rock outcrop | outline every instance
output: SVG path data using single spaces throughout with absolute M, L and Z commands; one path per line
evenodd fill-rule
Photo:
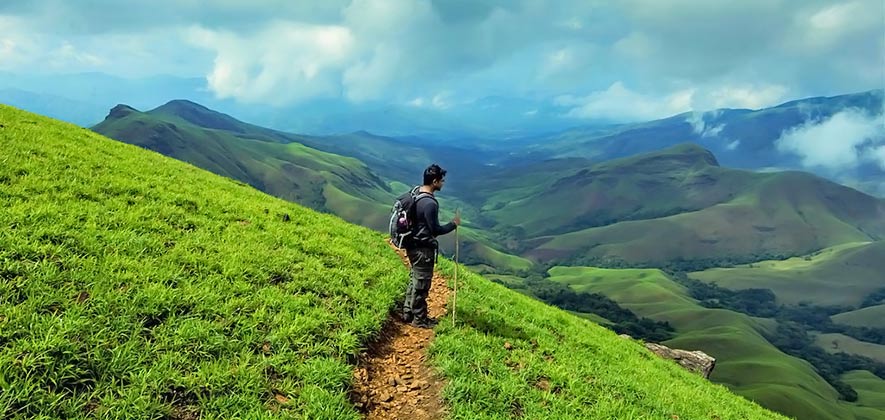
M 690 351 L 678 349 L 672 349 L 666 346 L 655 343 L 643 343 L 646 348 L 653 353 L 663 358 L 672 360 L 676 362 L 684 368 L 690 371 L 701 375 L 707 380 L 714 369 L 716 360 L 712 357 L 701 351 Z M 632 339 L 632 337 L 626 334 L 621 334 L 620 337 L 628 339 Z
M 652 352 L 663 358 L 676 361 L 679 365 L 692 372 L 697 373 L 708 379 L 715 365 L 716 359 L 701 351 L 689 351 L 678 349 L 672 349 L 663 345 L 652 343 L 645 343 L 645 347 Z

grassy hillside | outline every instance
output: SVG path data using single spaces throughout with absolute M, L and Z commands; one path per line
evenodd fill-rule
M 522 255 L 538 261 L 556 261 L 588 264 L 661 265 L 678 262 L 688 267 L 752 261 L 784 255 L 798 255 L 849 242 L 878 240 L 885 237 L 885 201 L 805 173 L 796 172 L 758 173 L 720 168 L 708 152 L 695 146 L 683 145 L 662 151 L 600 164 L 558 181 L 543 192 L 514 200 L 491 215 L 523 229 L 527 238 Z M 532 238 L 547 231 L 553 234 Z
M 865 326 L 875 328 L 885 328 L 885 305 L 876 305 L 860 309 L 835 315 L 831 317 L 834 323 L 855 326 Z
M 885 273 L 885 241 L 848 243 L 819 251 L 807 256 L 790 258 L 785 260 L 763 261 L 731 268 L 717 268 L 691 273 L 690 277 L 731 289 L 766 288 L 771 289 L 775 294 L 779 303 L 790 304 L 797 304 L 804 301 L 820 305 L 847 305 L 856 306 L 862 302 L 867 295 L 882 287 L 882 273 Z M 870 308 L 865 312 L 855 316 L 847 315 L 845 319 L 859 320 L 876 311 Z
M 199 412 L 205 418 L 358 418 L 346 395 L 351 378 L 351 362 L 365 340 L 378 330 L 395 298 L 401 295 L 407 273 L 376 233 L 265 195 L 251 188 L 160 155 L 107 139 L 89 131 L 0 105 L 0 185 L 0 227 L 0 386 L 0 412 L 4 418 L 188 418 Z
M 395 195 L 384 180 L 357 159 L 324 152 L 297 142 L 301 138 L 248 124 L 186 101 L 173 101 L 150 112 L 140 112 L 124 105 L 116 106 L 104 121 L 92 128 L 97 132 L 112 138 L 159 152 L 227 177 L 242 181 L 270 194 L 319 210 L 331 212 L 344 217 L 349 221 L 378 229 L 384 228 L 390 205 Z
M 875 420 L 881 418 L 881 411 L 885 409 L 885 381 L 866 371 L 853 371 L 842 375 L 842 379 L 856 390 L 858 394 L 858 400 L 856 404 L 869 409 L 857 410 L 857 418 L 860 420 Z
M 561 171 L 573 167 L 572 173 L 554 178 L 551 182 L 529 183 L 527 179 L 548 179 L 551 172 L 545 169 L 529 167 L 520 175 L 501 180 L 500 184 L 513 186 L 518 195 L 510 195 L 496 184 L 490 185 L 491 201 L 508 203 L 498 208 L 490 208 L 492 217 L 501 222 L 523 228 L 527 237 L 572 231 L 590 227 L 610 224 L 614 221 L 651 218 L 704 208 L 731 198 L 752 180 L 745 177 L 736 178 L 730 171 L 719 168 L 712 154 L 695 145 L 682 145 L 677 147 L 650 154 L 600 163 L 595 165 L 583 164 L 580 171 L 572 165 L 581 165 L 580 160 L 565 160 L 559 166 Z M 533 185 L 528 190 L 519 185 Z
M 731 394 L 727 389 L 709 382 L 647 352 L 637 343 L 623 339 L 606 329 L 513 292 L 474 274 L 461 272 L 457 298 L 457 326 L 452 327 L 450 318 L 441 322 L 432 350 L 432 361 L 450 381 L 444 391 L 453 419 L 532 418 L 593 419 L 721 418 L 731 419 L 782 418 Z M 454 266 L 443 260 L 441 270 L 452 279 Z
M 668 322 L 676 328 L 677 337 L 664 343 L 675 348 L 704 351 L 718 360 L 710 380 L 724 384 L 737 393 L 754 400 L 767 407 L 801 419 L 851 419 L 853 407 L 841 405 L 835 390 L 807 362 L 785 354 L 769 343 L 764 336 L 776 325 L 772 320 L 757 318 L 726 310 L 705 308 L 689 297 L 686 290 L 658 270 L 652 269 L 617 270 L 588 267 L 556 267 L 550 270 L 550 280 L 568 284 L 576 290 L 604 294 L 640 316 Z
M 828 352 L 833 353 L 842 352 L 862 356 L 885 363 L 885 345 L 874 344 L 858 340 L 842 334 L 834 333 L 818 334 L 815 338 L 815 343 Z
M 401 296 L 407 278 L 405 269 L 377 233 L 266 195 L 240 183 L 66 124 L 0 105 L 0 148 L 5 163 L 0 168 L 0 194 L 6 204 L 0 212 L 0 362 L 0 410 L 5 418 L 307 418 L 326 419 L 359 418 L 347 399 L 354 356 L 369 337 L 378 331 L 396 297 Z M 453 418 L 549 417 L 572 418 L 782 418 L 645 352 L 639 345 L 619 339 L 607 330 L 462 272 L 458 303 L 459 327 L 449 329 L 444 321 L 433 349 L 433 361 L 448 379 L 445 397 Z M 452 276 L 452 264 L 442 260 L 441 268 Z

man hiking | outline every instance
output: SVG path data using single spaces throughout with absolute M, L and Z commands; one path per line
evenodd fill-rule
M 424 170 L 423 179 L 423 184 L 418 190 L 415 200 L 415 207 L 416 223 L 414 233 L 405 244 L 406 251 L 411 265 L 410 278 L 410 283 L 406 292 L 403 310 L 403 320 L 419 328 L 432 328 L 438 323 L 435 319 L 428 317 L 427 304 L 426 300 L 430 289 L 438 247 L 437 236 L 449 233 L 456 229 L 460 224 L 460 216 L 456 215 L 452 222 L 441 226 L 438 219 L 439 205 L 433 193 L 441 190 L 444 184 L 447 171 L 435 163 Z

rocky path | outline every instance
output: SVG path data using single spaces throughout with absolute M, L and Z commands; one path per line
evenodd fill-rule
M 436 377 L 427 360 L 426 351 L 435 336 L 433 330 L 417 328 L 403 322 L 396 317 L 391 317 L 382 330 L 378 340 L 368 346 L 368 350 L 362 356 L 354 373 L 355 383 L 352 398 L 354 403 L 364 414 L 364 418 L 371 420 L 392 419 L 410 419 L 419 420 L 444 418 L 445 410 L 441 397 L 443 384 L 440 378 Z M 435 272 L 428 300 L 430 317 L 440 317 L 444 315 L 449 293 L 445 279 Z

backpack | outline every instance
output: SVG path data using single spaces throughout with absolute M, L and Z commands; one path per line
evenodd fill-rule
M 397 198 L 393 204 L 389 224 L 390 242 L 398 248 L 403 248 L 413 234 L 417 225 L 416 204 L 419 199 L 425 197 L 433 197 L 428 193 L 419 191 L 420 186 L 416 186 Z

